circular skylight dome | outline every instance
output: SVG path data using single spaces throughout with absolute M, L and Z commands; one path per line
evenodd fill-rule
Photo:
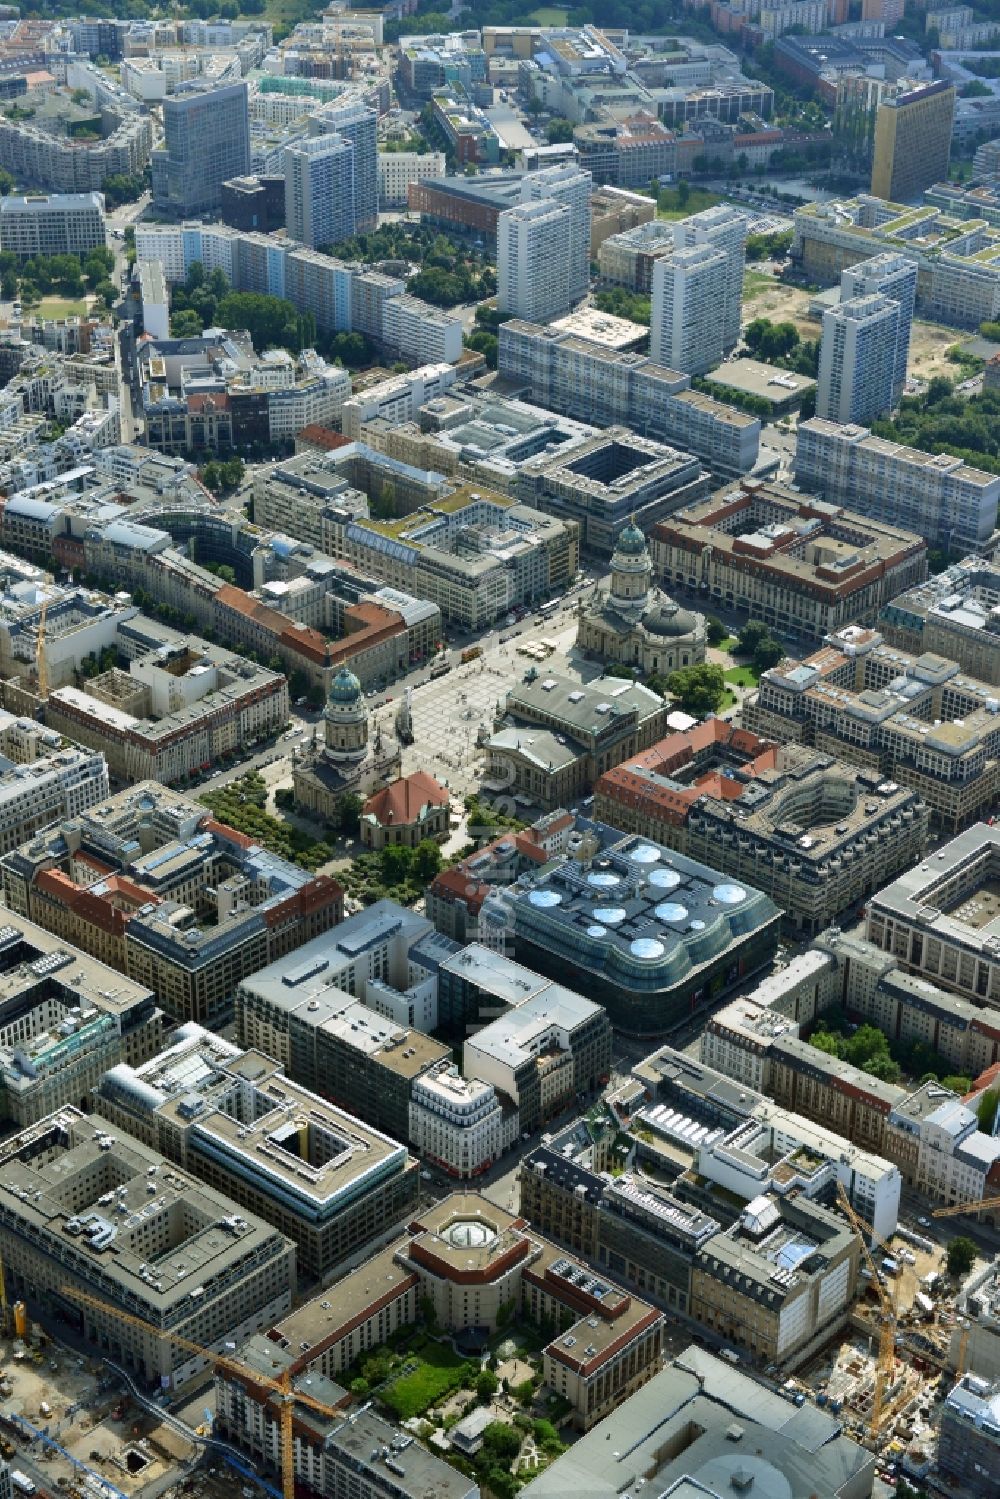
M 562 897 L 558 892 L 548 889 L 531 890 L 528 901 L 536 907 L 545 908 L 552 908 L 561 903 Z
M 660 921 L 674 923 L 682 921 L 688 916 L 688 909 L 679 903 L 671 902 L 663 902 L 655 907 L 655 915 Z
M 657 862 L 660 858 L 660 851 L 652 845 L 641 845 L 632 850 L 629 856 L 633 861 L 642 864 L 652 864 Z
M 676 871 L 661 867 L 652 870 L 648 877 L 649 884 L 665 891 L 671 890 L 677 887 L 681 881 L 681 877 Z
M 588 876 L 588 883 L 593 887 L 605 889 L 610 889 L 620 883 L 620 876 L 611 872 L 601 871 L 591 872 Z
M 587 935 L 593 938 L 598 938 L 606 935 L 608 929 L 604 926 L 596 923 L 591 925 L 587 928 Z
M 734 883 L 723 883 L 714 887 L 713 892 L 714 898 L 723 904 L 734 905 L 742 902 L 747 896 L 746 888 Z
M 593 911 L 593 916 L 597 921 L 608 924 L 615 924 L 625 920 L 627 914 L 624 908 L 616 907 L 607 907 L 605 908 L 598 908 Z
M 661 957 L 665 951 L 663 943 L 651 938 L 640 938 L 633 941 L 630 945 L 630 951 L 636 957 L 649 960 Z
M 497 1238 L 492 1226 L 478 1219 L 460 1219 L 448 1225 L 442 1236 L 454 1247 L 462 1249 L 475 1249 L 487 1247 Z
M 701 931 L 705 929 L 705 922 L 697 919 L 691 922 L 690 925 L 691 930 L 696 931 Z

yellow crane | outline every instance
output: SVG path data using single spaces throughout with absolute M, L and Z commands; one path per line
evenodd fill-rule
M 838 1196 L 842 1207 L 860 1241 L 862 1250 L 872 1277 L 872 1282 L 881 1303 L 882 1316 L 879 1329 L 879 1347 L 869 1426 L 870 1436 L 877 1441 L 883 1424 L 895 1407 L 885 1410 L 886 1393 L 891 1385 L 894 1368 L 897 1315 L 894 1295 L 890 1296 L 883 1285 L 866 1240 L 866 1232 L 881 1242 L 856 1213 L 842 1184 L 838 1184 Z
M 63 1285 L 60 1291 L 69 1299 L 126 1323 L 168 1344 L 177 1345 L 212 1361 L 217 1368 L 224 1369 L 251 1384 L 267 1390 L 276 1397 L 279 1411 L 281 1472 L 284 1499 L 295 1499 L 295 1478 L 293 1416 L 295 1404 L 306 1406 L 322 1415 L 334 1418 L 340 1414 L 337 1410 L 292 1387 L 292 1372 L 287 1368 L 275 1378 L 257 1371 L 230 1355 L 217 1353 L 172 1331 L 165 1331 L 132 1314 L 124 1312 L 96 1297 L 75 1287 Z
M 40 699 L 45 700 L 48 695 L 48 679 L 47 662 L 45 648 L 45 637 L 46 619 L 49 602 L 48 595 L 43 600 L 39 616 L 36 641 L 36 651 L 35 658 L 38 695 Z
M 996 1196 L 971 1202 L 936 1209 L 932 1211 L 931 1216 L 936 1219 L 962 1215 L 972 1215 L 993 1208 L 1000 1208 L 1000 1196 Z

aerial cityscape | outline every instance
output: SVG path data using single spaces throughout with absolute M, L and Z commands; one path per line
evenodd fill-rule
M 0 2 L 0 1499 L 1000 1499 L 1000 10 L 993 0 L 578 0 L 94 0 Z

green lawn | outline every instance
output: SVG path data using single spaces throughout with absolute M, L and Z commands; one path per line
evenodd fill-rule
M 68 300 L 56 297 L 46 296 L 41 299 L 38 309 L 41 316 L 48 319 L 56 319 L 74 316 L 85 316 L 88 310 L 86 302 L 81 300 Z
M 403 1375 L 379 1391 L 379 1399 L 391 1409 L 401 1421 L 422 1414 L 438 1402 L 442 1397 L 461 1384 L 466 1364 L 449 1346 L 429 1341 L 420 1353 L 406 1354 L 406 1363 L 416 1363 L 417 1367 L 411 1372 Z
M 751 269 L 745 271 L 743 282 L 743 297 L 750 297 L 763 290 L 772 288 L 777 284 L 775 278 L 766 272 Z
M 734 635 L 729 635 L 713 648 L 730 655 L 735 653 L 738 642 L 738 637 Z
M 692 187 L 689 191 L 685 202 L 681 200 L 681 196 L 676 188 L 665 188 L 660 191 L 657 216 L 662 219 L 673 220 L 680 219 L 715 206 L 723 200 L 719 195 L 705 190 Z
M 543 26 L 564 27 L 567 23 L 568 9 L 555 6 L 541 6 L 531 13 L 530 19 L 537 25 Z
M 745 687 L 751 687 L 756 685 L 759 679 L 751 666 L 737 666 L 724 671 L 724 680 L 729 683 Z
M 733 692 L 726 690 L 722 698 L 716 711 L 717 716 L 726 712 L 737 703 L 737 697 Z

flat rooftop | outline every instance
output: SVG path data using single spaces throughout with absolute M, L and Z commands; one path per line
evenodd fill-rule
M 15 1136 L 8 1137 L 0 1147 L 0 1199 L 8 1232 L 19 1233 L 18 1223 L 53 1263 L 77 1260 L 76 1277 L 113 1286 L 116 1295 L 140 1299 L 161 1315 L 189 1316 L 197 1289 L 231 1274 L 266 1246 L 284 1242 L 277 1231 L 136 1140 L 120 1137 L 68 1106 Z
M 800 402 L 805 395 L 815 390 L 817 382 L 810 377 L 748 358 L 731 359 L 704 377 L 708 383 L 737 390 L 771 402 L 774 406 L 782 406 L 792 401 Z

